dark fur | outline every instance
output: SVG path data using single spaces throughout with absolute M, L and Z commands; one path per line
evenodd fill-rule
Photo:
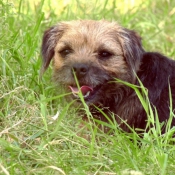
M 149 52 L 144 52 L 143 56 L 141 60 L 140 71 L 138 71 L 137 76 L 144 86 L 148 91 L 149 100 L 153 110 L 155 112 L 154 108 L 156 108 L 160 122 L 164 122 L 166 123 L 169 118 L 170 114 L 170 93 L 171 91 L 172 99 L 172 108 L 175 109 L 175 61 L 172 60 L 164 56 L 159 53 Z M 136 96 L 134 91 L 130 88 L 123 85 L 118 94 L 118 96 L 113 96 L 110 101 L 106 101 L 105 106 L 110 106 L 110 110 L 119 115 L 119 116 L 123 116 L 122 119 L 126 119 L 129 124 L 135 128 L 140 128 L 145 129 L 146 125 L 147 116 L 145 111 L 138 100 L 137 96 Z M 124 130 L 129 131 L 125 124 L 121 126 Z M 175 119 L 172 120 L 172 126 L 175 126 Z M 139 85 L 141 84 L 138 81 L 134 84 Z M 165 127 L 163 127 L 162 130 L 164 132 Z M 129 118 L 127 117 L 132 114 Z M 170 91 L 169 90 L 170 86 Z
M 94 77 L 97 83 L 97 87 L 99 87 L 98 84 L 102 86 L 98 90 L 93 100 L 88 100 L 87 103 L 89 106 L 96 105 L 101 105 L 102 107 L 106 107 L 115 114 L 117 123 L 120 123 L 121 128 L 129 132 L 128 126 L 122 123 L 118 116 L 127 121 L 130 126 L 136 128 L 145 128 L 146 124 L 147 117 L 145 111 L 142 106 L 134 90 L 129 87 L 125 85 L 120 83 L 114 82 L 114 78 L 120 79 L 127 82 L 137 85 L 141 85 L 140 84 L 137 79 L 138 77 L 142 83 L 148 90 L 148 94 L 150 103 L 154 112 L 154 106 L 157 110 L 160 122 L 165 122 L 169 119 L 170 113 L 169 84 L 170 86 L 173 103 L 173 109 L 175 109 L 175 61 L 172 60 L 158 53 L 151 52 L 147 52 L 142 48 L 141 39 L 135 32 L 121 27 L 119 31 L 112 32 L 115 39 L 119 41 L 123 49 L 123 52 L 126 63 L 128 66 L 128 71 L 124 75 L 116 76 L 115 72 L 109 72 L 102 69 L 98 66 L 92 63 L 90 66 L 88 62 L 79 64 L 80 63 L 68 62 L 69 68 L 61 68 L 60 70 L 56 70 L 54 74 L 55 80 L 57 82 L 64 85 L 64 79 L 59 77 L 59 74 L 63 75 L 63 69 L 71 69 L 71 67 L 86 65 L 90 72 Z M 58 25 L 51 28 L 45 32 L 43 39 L 42 45 L 43 65 L 42 72 L 44 72 L 47 68 L 51 60 L 54 56 L 54 49 L 57 43 L 64 33 L 64 29 L 62 25 Z M 77 74 L 80 85 L 87 84 L 93 84 L 90 80 Z M 173 119 L 172 126 L 175 126 L 175 119 Z M 105 120 L 103 116 L 101 120 Z

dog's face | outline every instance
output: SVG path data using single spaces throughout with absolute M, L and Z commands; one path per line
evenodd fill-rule
M 82 20 L 83 21 L 62 22 L 46 31 L 43 38 L 42 48 L 43 64 L 42 73 L 46 70 L 52 58 L 53 60 L 53 69 L 54 71 L 53 76 L 56 83 L 73 93 L 73 97 L 77 97 L 78 90 L 75 76 L 76 76 L 82 93 L 87 104 L 95 104 L 102 103 L 102 101 L 111 97 L 121 85 L 114 82 L 114 78 L 120 79 L 134 84 L 136 78 L 135 73 L 138 71 L 143 51 L 140 37 L 135 32 L 125 29 L 113 22 L 102 21 Z

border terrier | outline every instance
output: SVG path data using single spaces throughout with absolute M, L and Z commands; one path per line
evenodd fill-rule
M 148 52 L 143 49 L 140 36 L 134 31 L 124 28 L 115 22 L 111 22 L 103 20 L 98 21 L 92 20 L 77 20 L 79 21 L 61 22 L 45 31 L 42 42 L 42 50 L 43 64 L 41 70 L 42 74 L 47 69 L 51 61 L 53 62 L 53 75 L 54 81 L 67 91 L 72 92 L 72 98 L 79 98 L 77 94 L 81 92 L 87 105 L 93 110 L 93 106 L 99 106 L 104 108 L 105 112 L 109 111 L 113 113 L 117 122 L 124 131 L 129 131 L 128 125 L 132 128 L 138 128 L 145 129 L 147 121 L 147 114 L 134 89 L 126 84 L 132 84 L 139 87 L 140 83 L 147 89 L 150 104 L 154 113 L 158 115 L 160 122 L 165 122 L 169 119 L 170 113 L 175 107 L 175 61 L 166 57 L 159 53 L 153 52 Z M 101 120 L 106 121 L 104 116 L 99 114 Z M 79 85 L 79 89 L 76 82 L 75 77 L 76 75 Z M 175 121 L 173 118 L 172 122 L 172 126 L 175 125 Z M 172 104 L 170 98 L 170 93 L 172 97 Z

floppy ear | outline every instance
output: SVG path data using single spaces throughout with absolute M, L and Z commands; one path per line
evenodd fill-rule
M 139 70 L 139 68 L 141 61 L 143 57 L 143 53 L 145 52 L 143 48 L 142 49 L 141 37 L 134 31 L 123 28 L 121 32 L 120 33 L 121 40 L 124 54 L 124 56 L 128 65 L 134 74 Z
M 40 70 L 41 75 L 43 74 L 48 67 L 54 55 L 54 50 L 56 45 L 58 41 L 61 37 L 63 33 L 63 29 L 60 29 L 62 28 L 58 26 L 60 25 L 55 25 L 57 26 L 54 26 L 45 31 L 43 36 L 41 50 L 43 64 L 42 65 L 41 72 Z

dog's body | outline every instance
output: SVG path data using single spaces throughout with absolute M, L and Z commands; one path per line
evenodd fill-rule
M 113 22 L 86 20 L 79 20 L 81 21 L 62 22 L 46 31 L 43 38 L 42 48 L 43 62 L 42 73 L 46 70 L 52 58 L 53 58 L 54 79 L 62 88 L 72 90 L 73 97 L 77 97 L 78 90 L 74 75 L 76 75 L 80 86 L 80 90 L 84 97 L 85 102 L 90 106 L 98 106 L 108 108 L 107 111 L 114 112 L 116 120 L 124 130 L 129 131 L 128 126 L 120 121 L 121 119 L 127 122 L 131 127 L 138 128 L 145 128 L 147 117 L 146 113 L 138 97 L 133 89 L 124 83 L 118 82 L 115 80 L 118 79 L 136 85 L 140 85 L 139 80 L 148 90 L 149 101 L 153 108 L 156 107 L 160 122 L 167 121 L 170 115 L 170 94 L 172 94 L 172 109 L 175 109 L 175 82 L 175 62 L 158 53 L 147 52 L 142 48 L 141 39 L 135 32 L 124 28 Z M 175 125 L 175 121 L 173 118 L 172 125 Z M 103 116 L 101 120 L 105 120 Z

